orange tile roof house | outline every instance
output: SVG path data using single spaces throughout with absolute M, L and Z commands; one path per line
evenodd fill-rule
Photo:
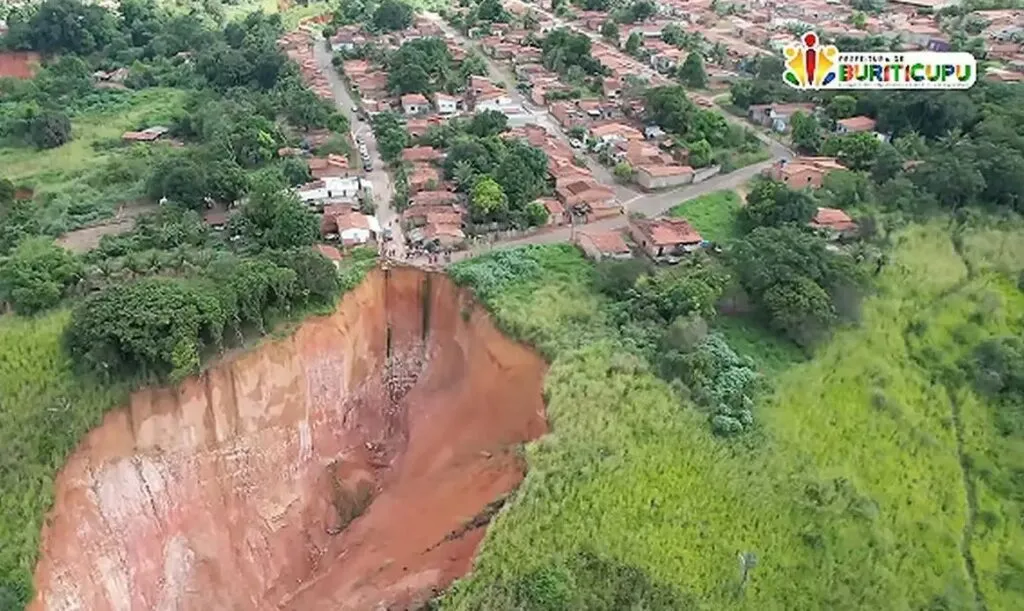
M 444 156 L 443 152 L 428 146 L 415 146 L 403 150 L 402 156 L 403 161 L 416 163 L 419 162 L 430 162 L 440 160 Z
M 436 190 L 441 183 L 441 175 L 437 168 L 424 164 L 416 164 L 408 177 L 408 186 L 410 195 L 426 190 Z
M 767 173 L 773 179 L 784 183 L 793 188 L 798 189 L 806 187 L 817 188 L 821 187 L 823 181 L 828 172 L 847 169 L 834 158 L 828 157 L 797 157 L 791 160 L 781 160 L 772 166 Z
M 629 224 L 630 232 L 637 244 L 654 260 L 670 259 L 696 251 L 702 246 L 703 239 L 687 220 L 679 218 L 665 218 L 654 219 L 631 219 Z
M 692 167 L 683 165 L 669 164 L 664 165 L 656 164 L 635 165 L 634 181 L 645 189 L 655 189 L 672 187 L 693 182 L 695 173 Z
M 632 257 L 631 250 L 620 233 L 614 231 L 606 232 L 583 230 L 576 234 L 575 242 L 589 258 L 599 261 L 606 258 L 619 259 L 627 259 Z
M 430 110 L 430 102 L 423 94 L 413 93 L 401 96 L 400 101 L 404 113 L 410 115 L 424 113 Z
M 590 129 L 590 134 L 593 139 L 607 141 L 615 140 L 624 141 L 630 140 L 635 141 L 639 141 L 644 140 L 643 133 L 633 127 L 619 123 L 614 122 L 601 125 L 595 126 Z
M 564 206 L 558 201 L 552 198 L 544 198 L 537 200 L 537 201 L 544 206 L 548 213 L 548 220 L 546 224 L 551 226 L 564 224 L 566 221 L 566 214 Z
M 312 158 L 307 161 L 311 174 L 315 180 L 327 177 L 344 176 L 348 174 L 348 159 L 343 156 L 335 154 L 331 154 L 324 158 Z
M 852 235 L 857 232 L 858 226 L 843 210 L 831 208 L 818 208 L 814 218 L 810 221 L 809 226 L 826 234 L 832 239 L 836 239 Z
M 556 194 L 559 200 L 566 206 L 573 207 L 606 203 L 615 200 L 614 191 L 589 177 L 581 177 L 575 178 L 571 177 L 556 183 Z
M 857 116 L 839 120 L 836 123 L 836 132 L 840 134 L 850 134 L 864 132 L 874 132 L 877 122 L 873 119 L 866 116 Z

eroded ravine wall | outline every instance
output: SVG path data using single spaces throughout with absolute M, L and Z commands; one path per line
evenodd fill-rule
M 483 529 L 448 538 L 489 503 L 516 487 L 523 474 L 514 446 L 545 431 L 541 397 L 542 361 L 528 349 L 501 336 L 484 312 L 475 308 L 447 277 L 405 268 L 375 272 L 342 299 L 334 315 L 307 321 L 288 339 L 275 341 L 221 363 L 174 388 L 146 389 L 133 395 L 130 406 L 110 413 L 83 441 L 56 480 L 56 502 L 44 526 L 32 610 L 371 609 L 382 603 L 398 607 L 420 601 L 467 571 Z M 350 523 L 353 500 L 372 490 L 368 506 Z

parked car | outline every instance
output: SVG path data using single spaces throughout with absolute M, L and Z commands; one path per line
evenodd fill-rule
M 359 107 L 354 105 L 351 108 L 352 113 L 359 115 L 359 111 L 360 111 Z
M 576 139 L 570 139 L 569 144 L 574 148 L 578 149 L 583 148 L 583 144 L 580 140 Z

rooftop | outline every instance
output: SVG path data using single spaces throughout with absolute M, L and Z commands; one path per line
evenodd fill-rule
M 611 231 L 607 232 L 589 231 L 579 231 L 580 238 L 587 238 L 594 246 L 598 250 L 602 253 L 613 254 L 623 254 L 631 252 L 629 247 L 619 232 Z
M 632 222 L 652 241 L 655 246 L 666 246 L 680 244 L 700 244 L 703 240 L 701 236 L 686 219 L 665 217 L 656 219 L 639 219 Z

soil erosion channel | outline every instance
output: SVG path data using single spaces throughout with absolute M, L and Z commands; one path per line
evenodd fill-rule
M 346 295 L 333 315 L 307 321 L 288 339 L 272 342 L 220 364 L 174 388 L 147 389 L 134 394 L 129 407 L 113 412 L 82 442 L 57 479 L 55 504 L 44 527 L 32 610 L 353 610 L 414 607 L 467 571 L 496 501 L 519 485 L 524 469 L 515 447 L 546 431 L 541 387 L 546 365 L 533 351 L 502 336 L 483 310 L 445 276 L 403 268 L 373 271 L 360 286 Z

